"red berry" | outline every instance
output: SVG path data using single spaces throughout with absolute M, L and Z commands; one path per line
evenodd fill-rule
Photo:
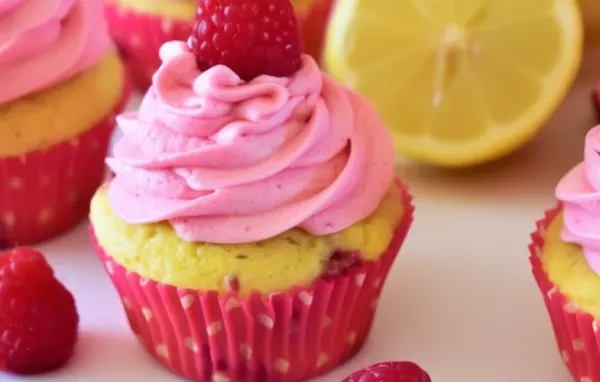
M 342 381 L 344 382 L 432 382 L 428 374 L 416 364 L 411 362 L 385 362 L 373 365 L 368 368 L 356 372 Z
M 249 81 L 260 75 L 268 75 L 280 77 L 293 75 L 301 67 L 301 56 L 303 48 L 298 24 L 290 0 L 198 0 L 196 16 L 190 41 L 199 69 L 203 71 L 217 65 L 224 65 L 230 68 L 244 80 Z
M 76 341 L 79 320 L 73 296 L 55 277 L 52 269 L 41 253 L 29 248 L 16 248 L 10 251 L 0 253 L 0 370 L 17 374 L 28 375 L 41 373 L 54 370 L 66 363 L 73 353 Z
M 340 275 L 345 275 L 350 268 L 360 265 L 362 262 L 360 253 L 356 252 L 349 252 L 335 251 L 330 257 L 328 261 L 324 276 L 328 276 L 333 277 Z

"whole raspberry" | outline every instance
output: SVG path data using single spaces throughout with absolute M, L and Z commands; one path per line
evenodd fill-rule
M 244 80 L 249 81 L 260 75 L 268 75 L 280 77 L 293 75 L 301 67 L 301 55 L 303 48 L 298 24 L 290 0 L 198 0 L 196 15 L 190 42 L 190 46 L 196 57 L 198 68 L 203 71 L 217 65 L 224 65 L 230 68 Z
M 373 365 L 368 368 L 358 371 L 354 373 L 341 382 L 432 382 L 428 374 L 416 364 L 411 362 L 385 362 Z
M 16 248 L 10 251 L 0 253 L 0 371 L 4 371 L 24 375 L 36 374 L 54 370 L 66 363 L 73 353 L 76 341 L 79 320 L 73 296 L 54 276 L 53 271 L 41 253 L 29 248 Z

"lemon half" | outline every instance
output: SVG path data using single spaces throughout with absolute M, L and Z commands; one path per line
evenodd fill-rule
M 549 118 L 563 99 L 576 75 L 582 57 L 582 23 L 577 0 L 340 0 L 333 13 L 326 43 L 326 67 L 332 76 L 360 92 L 372 101 L 392 131 L 397 150 L 408 157 L 443 166 L 468 166 L 492 160 L 511 152 L 529 140 Z

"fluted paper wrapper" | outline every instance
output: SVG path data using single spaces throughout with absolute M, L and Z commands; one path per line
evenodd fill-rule
M 405 186 L 400 184 L 406 208 L 405 217 L 397 229 L 388 249 L 378 260 L 350 268 L 347 274 L 320 279 L 310 286 L 264 297 L 257 292 L 243 298 L 234 292 L 220 294 L 215 291 L 203 291 L 184 289 L 141 278 L 138 274 L 130 272 L 114 262 L 99 245 L 91 228 L 92 237 L 98 253 L 120 296 L 132 330 L 149 353 L 165 366 L 180 375 L 195 381 L 266 382 L 295 382 L 320 375 L 334 368 L 358 352 L 368 336 L 384 283 L 412 222 L 414 208 Z
M 576 382 L 600 382 L 600 336 L 598 332 L 599 325 L 592 315 L 580 310 L 575 302 L 569 300 L 559 292 L 556 286 L 551 282 L 543 269 L 540 255 L 544 242 L 544 234 L 547 228 L 563 207 L 560 204 L 554 208 L 546 211 L 544 218 L 536 222 L 537 230 L 531 235 L 532 241 L 529 246 L 531 263 L 534 276 L 541 292 L 551 320 L 560 355 L 565 364 Z
M 0 157 L 0 248 L 21 245 L 33 244 L 53 237 L 69 229 L 86 217 L 89 211 L 89 203 L 96 190 L 104 180 L 105 168 L 104 162 L 112 133 L 115 127 L 115 116 L 123 110 L 130 92 L 129 82 L 125 87 L 123 97 L 114 110 L 96 125 L 73 139 L 55 145 L 43 151 L 35 151 L 19 156 Z

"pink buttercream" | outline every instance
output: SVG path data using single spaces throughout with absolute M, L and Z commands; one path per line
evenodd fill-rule
M 0 104 L 49 88 L 97 64 L 110 48 L 110 39 L 103 15 L 102 1 L 98 0 L 0 0 Z
M 561 236 L 563 240 L 582 246 L 584 255 L 589 265 L 596 273 L 600 274 L 600 126 L 593 128 L 586 136 L 584 153 L 584 161 L 571 170 L 560 182 L 556 191 L 556 197 L 564 203 L 564 226 Z
M 116 175 L 109 188 L 109 199 L 116 214 L 129 223 L 150 223 L 169 220 L 183 240 L 222 243 L 252 242 L 272 237 L 298 225 L 316 236 L 337 232 L 370 215 L 383 199 L 393 180 L 394 152 L 389 133 L 373 108 L 362 97 L 338 84 L 321 72 L 312 58 L 304 56 L 302 69 L 290 78 L 259 77 L 246 84 L 227 67 L 217 66 L 202 73 L 197 69 L 194 57 L 184 42 L 172 42 L 164 45 L 160 52 L 163 64 L 154 77 L 154 83 L 146 95 L 138 112 L 119 116 L 118 121 L 125 136 L 115 145 L 114 156 L 106 161 Z

